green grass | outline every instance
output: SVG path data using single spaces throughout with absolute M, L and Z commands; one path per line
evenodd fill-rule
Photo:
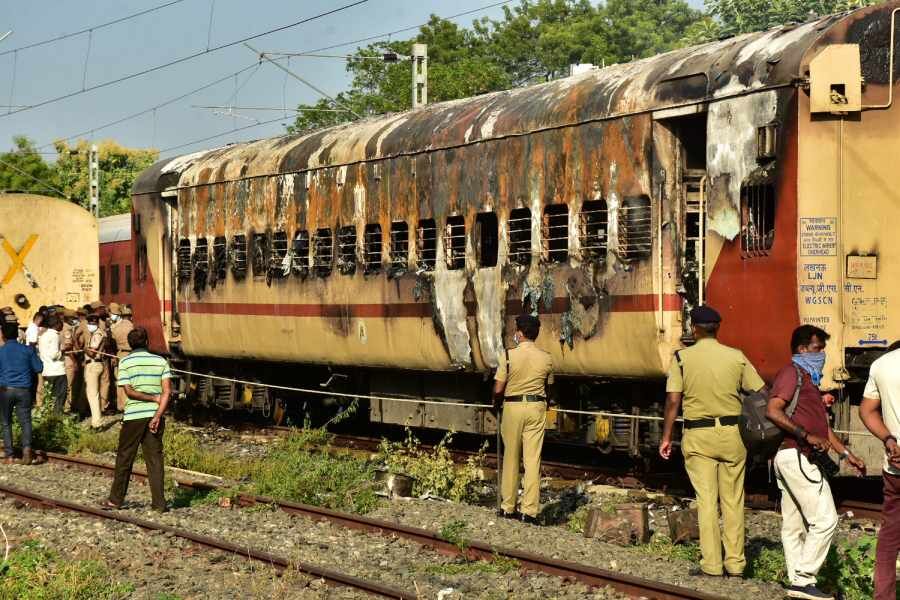
M 37 542 L 27 542 L 13 552 L 3 567 L 4 573 L 0 581 L 0 600 L 115 600 L 127 598 L 134 589 L 131 585 L 117 581 L 105 564 L 96 560 L 66 560 Z
M 450 563 L 429 565 L 425 567 L 425 572 L 436 575 L 473 575 L 496 574 L 505 574 L 520 569 L 520 564 L 517 560 L 499 555 L 495 553 L 493 557 L 490 561 L 484 560 L 472 560 L 472 561 L 461 559 Z

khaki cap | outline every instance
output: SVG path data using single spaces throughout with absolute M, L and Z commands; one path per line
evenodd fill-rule
M 123 316 L 132 316 L 133 312 L 131 307 L 126 305 L 126 306 L 122 307 L 121 314 Z
M 109 304 L 108 311 L 110 314 L 119 315 L 121 314 L 121 308 L 119 304 L 115 302 L 113 302 Z
M 101 307 L 105 307 L 105 306 L 102 302 L 98 301 L 95 301 L 90 304 L 90 306 L 93 310 L 97 310 Z
M 69 319 L 76 318 L 77 314 L 75 310 L 71 309 L 64 309 L 62 314 L 65 319 Z

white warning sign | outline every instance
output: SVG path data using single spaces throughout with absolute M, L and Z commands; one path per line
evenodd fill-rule
M 800 219 L 800 255 L 809 257 L 826 256 L 836 256 L 837 242 L 837 219 L 833 217 L 809 217 Z

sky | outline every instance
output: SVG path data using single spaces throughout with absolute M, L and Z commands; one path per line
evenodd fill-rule
M 52 160 L 54 140 L 80 134 L 81 139 L 113 139 L 125 146 L 158 149 L 167 157 L 239 141 L 280 135 L 295 116 L 290 110 L 268 111 L 235 110 L 235 115 L 215 114 L 225 111 L 197 106 L 288 107 L 318 101 L 319 94 L 267 62 L 257 67 L 257 56 L 241 44 L 215 51 L 215 47 L 331 11 L 336 12 L 248 42 L 260 51 L 304 52 L 424 24 L 432 13 L 444 18 L 468 11 L 478 11 L 452 20 L 466 25 L 483 16 L 498 18 L 503 13 L 496 0 L 365 0 L 359 5 L 337 10 L 361 0 L 46 0 L 8 4 L 7 14 L 0 13 L 0 32 L 13 31 L 0 45 L 0 88 L 0 148 L 11 147 L 13 135 L 28 135 Z M 343 59 L 295 57 L 281 64 L 332 96 L 349 84 Z M 116 24 L 42 46 L 9 52 L 36 42 L 84 29 L 172 2 L 165 8 Z M 153 107 L 218 80 L 222 81 L 200 92 L 114 126 L 98 129 L 103 125 Z M 197 57 L 147 74 L 93 90 L 89 88 L 199 52 Z M 351 53 L 361 42 L 326 50 L 330 54 Z M 74 96 L 16 113 L 20 108 L 69 94 Z M 409 39 L 415 31 L 397 33 L 394 38 Z M 257 126 L 256 121 L 275 121 Z

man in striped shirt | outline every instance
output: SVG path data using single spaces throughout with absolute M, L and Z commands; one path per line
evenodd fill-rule
M 167 360 L 148 351 L 148 333 L 143 327 L 135 327 L 127 336 L 132 352 L 120 361 L 117 385 L 123 388 L 127 397 L 117 454 L 114 479 L 109 498 L 101 502 L 105 508 L 120 508 L 126 495 L 134 461 L 138 448 L 142 447 L 151 489 L 153 511 L 165 512 L 163 442 L 164 423 L 163 416 L 168 405 L 171 391 L 170 380 L 172 376 Z

